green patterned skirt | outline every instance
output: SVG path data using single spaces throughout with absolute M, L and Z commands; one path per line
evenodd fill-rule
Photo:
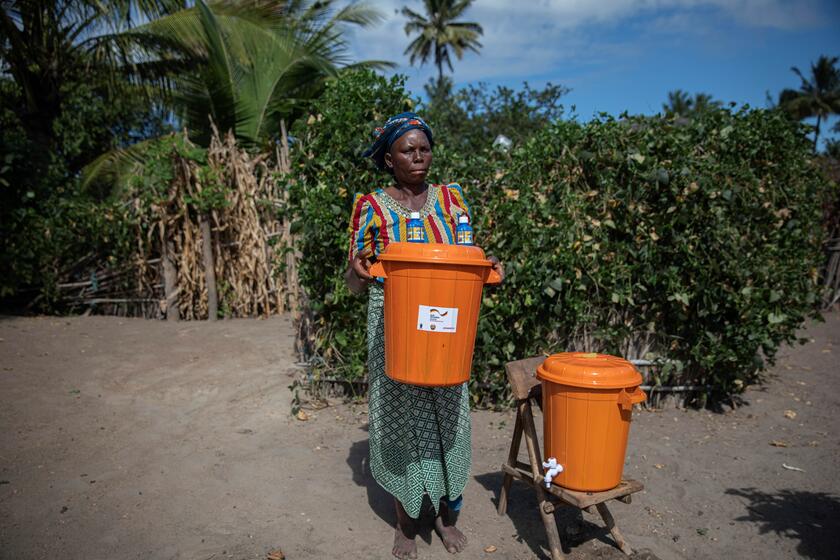
M 455 500 L 460 497 L 468 479 L 471 460 L 469 394 L 466 383 L 454 387 L 432 388 L 414 386 L 393 381 L 385 373 L 384 318 L 384 292 L 381 285 L 375 283 L 370 286 L 367 323 L 369 388 L 369 430 L 370 466 L 374 479 L 387 491 L 400 501 L 408 514 L 416 520 L 420 515 L 424 494 L 428 494 L 437 513 L 441 498 Z

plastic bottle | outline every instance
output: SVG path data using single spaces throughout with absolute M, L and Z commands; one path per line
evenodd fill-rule
M 406 233 L 407 241 L 412 242 L 425 243 L 425 229 L 421 220 L 420 219 L 420 212 L 411 212 L 410 217 L 407 223 Z
M 461 245 L 473 245 L 473 231 L 469 223 L 469 218 L 465 215 L 459 215 L 458 224 L 456 231 L 456 244 Z

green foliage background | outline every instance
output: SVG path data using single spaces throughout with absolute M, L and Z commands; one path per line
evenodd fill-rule
M 83 188 L 80 179 L 81 169 L 105 151 L 162 133 L 167 127 L 160 111 L 140 89 L 126 83 L 112 83 L 107 77 L 78 72 L 67 76 L 56 102 L 56 114 L 50 116 L 29 114 L 21 89 L 10 79 L 0 78 L 0 298 L 10 298 L 29 303 L 36 297 L 38 310 L 50 310 L 57 279 L 68 270 L 91 257 L 106 255 L 113 263 L 124 258 L 130 239 L 131 224 L 126 207 L 112 196 L 110 184 L 100 181 Z
M 367 192 L 383 182 L 383 177 L 372 165 L 360 164 L 359 154 L 366 148 L 374 128 L 392 114 L 410 109 L 415 104 L 407 95 L 399 78 L 386 79 L 371 72 L 353 72 L 338 81 L 329 82 L 325 93 L 316 103 L 309 119 L 301 119 L 293 130 L 297 142 L 293 149 L 290 205 L 286 210 L 294 216 L 292 231 L 298 235 L 300 242 L 298 248 L 303 256 L 300 265 L 300 280 L 315 319 L 315 351 L 319 373 L 339 379 L 358 380 L 364 376 L 366 355 L 365 334 L 366 300 L 350 293 L 345 284 L 343 273 L 347 263 L 348 239 L 347 225 L 354 194 Z
M 496 132 L 486 127 L 482 149 L 479 128 L 466 152 L 453 118 L 437 134 L 432 182 L 459 181 L 472 205 L 478 244 L 505 262 L 508 277 L 503 287 L 485 292 L 473 370 L 473 399 L 476 404 L 498 403 L 507 396 L 502 364 L 515 358 L 576 348 L 671 361 L 654 382 L 708 385 L 716 396 L 737 392 L 772 360 L 781 343 L 795 340 L 795 331 L 807 317 L 817 317 L 818 277 L 823 239 L 821 206 L 833 189 L 814 165 L 803 130 L 780 113 L 746 108 L 709 110 L 690 119 L 603 117 L 586 124 L 556 120 L 520 140 L 509 154 L 489 147 Z M 389 179 L 359 157 L 374 127 L 389 115 L 413 106 L 400 81 L 361 72 L 347 74 L 330 86 L 308 120 L 296 129 L 290 212 L 295 212 L 303 257 L 300 275 L 315 318 L 314 352 L 318 374 L 352 382 L 365 376 L 365 299 L 351 295 L 344 284 L 348 221 L 353 195 L 386 186 Z M 486 123 L 510 112 L 539 115 L 539 96 L 511 103 L 487 104 Z M 453 105 L 422 108 L 435 128 L 434 116 L 467 110 L 466 100 L 454 98 Z
M 778 111 L 709 108 L 690 117 L 602 117 L 585 124 L 563 119 L 562 88 L 548 85 L 543 91 L 475 88 L 453 92 L 447 82 L 429 90 L 430 103 L 418 107 L 398 77 L 387 79 L 368 71 L 351 71 L 328 83 L 324 94 L 313 105 L 310 117 L 298 120 L 293 128 L 292 171 L 287 178 L 290 196 L 280 216 L 292 219 L 301 256 L 300 277 L 312 322 L 308 347 L 318 376 L 351 382 L 365 379 L 365 298 L 351 295 L 344 283 L 348 242 L 347 224 L 354 195 L 386 186 L 391 179 L 360 158 L 374 128 L 389 115 L 417 107 L 437 131 L 432 182 L 460 182 L 473 208 L 477 243 L 506 263 L 507 279 L 502 287 L 485 291 L 472 377 L 472 397 L 477 405 L 501 404 L 507 396 L 504 362 L 545 352 L 581 349 L 668 360 L 652 381 L 709 386 L 713 397 L 732 394 L 754 379 L 808 317 L 818 317 L 818 271 L 823 263 L 823 209 L 838 193 L 815 165 L 805 130 Z M 50 129 L 48 148 L 31 157 L 39 140 L 23 127 L 18 93 L 9 81 L 2 81 L 0 180 L 3 198 L 0 297 L 31 301 L 39 289 L 38 307 L 49 310 L 57 282 L 70 268 L 100 265 L 103 255 L 114 267 L 130 264 L 171 181 L 171 157 L 177 153 L 197 163 L 208 174 L 205 152 L 169 135 L 147 145 L 146 165 L 125 183 L 122 192 L 109 192 L 102 184 L 83 189 L 77 170 L 104 150 L 131 141 L 130 134 L 157 135 L 162 126 L 142 99 L 128 95 L 118 104 L 103 84 L 72 87 Z M 198 211 L 224 204 L 224 190 L 210 188 L 191 203 Z M 513 149 L 506 151 L 491 147 L 497 133 L 513 139 Z M 217 184 L 209 174 L 203 183 Z

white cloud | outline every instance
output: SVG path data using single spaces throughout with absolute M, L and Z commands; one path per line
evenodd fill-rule
M 607 61 L 620 63 L 622 58 L 633 56 L 640 47 L 628 34 L 610 33 L 622 29 L 632 17 L 647 17 L 645 32 L 674 34 L 679 23 L 679 32 L 691 34 L 707 33 L 721 22 L 730 22 L 740 26 L 789 30 L 824 25 L 819 0 L 477 0 L 464 14 L 463 20 L 480 22 L 484 29 L 480 57 L 467 52 L 463 61 L 453 60 L 457 81 L 462 82 L 500 78 L 523 80 L 543 77 L 552 69 L 572 63 L 585 66 L 597 66 Z M 406 19 L 398 12 L 404 6 L 423 12 L 422 3 L 417 0 L 372 0 L 368 2 L 382 11 L 386 21 L 373 28 L 354 31 L 352 46 L 354 58 L 390 60 L 399 64 L 398 71 L 408 75 L 411 89 L 418 92 L 423 83 L 436 73 L 433 61 L 421 68 L 411 68 L 403 53 L 409 41 L 403 30 Z M 562 75 L 551 78 L 556 82 L 563 82 Z M 622 35 L 623 39 L 607 38 Z

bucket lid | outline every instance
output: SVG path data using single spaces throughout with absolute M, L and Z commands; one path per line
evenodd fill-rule
M 393 242 L 388 244 L 378 256 L 378 260 L 394 262 L 412 262 L 438 264 L 444 264 L 467 265 L 485 267 L 490 267 L 491 263 L 486 259 L 484 251 L 476 246 L 441 244 L 443 243 L 425 243 Z
M 612 389 L 639 386 L 642 382 L 642 376 L 629 361 L 606 354 L 575 352 L 552 354 L 537 369 L 537 378 L 560 384 L 578 387 Z

